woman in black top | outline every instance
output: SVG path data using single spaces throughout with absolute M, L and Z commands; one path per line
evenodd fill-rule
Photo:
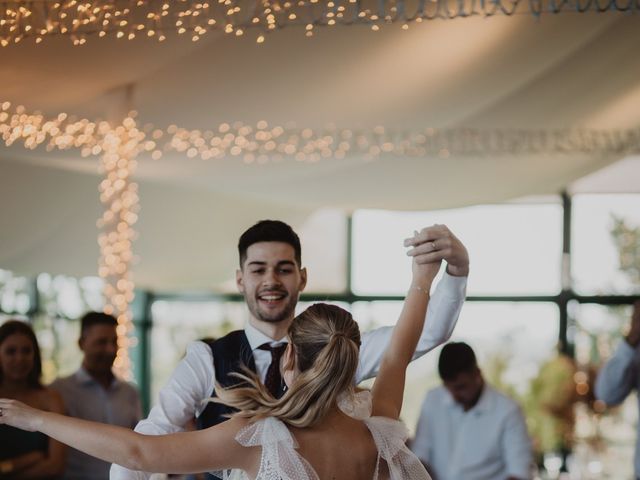
M 40 381 L 42 367 L 39 347 L 33 330 L 23 321 L 9 320 L 0 326 L 0 396 L 19 400 L 31 406 L 58 413 L 64 413 L 62 399 L 58 393 L 42 385 Z M 64 472 L 65 449 L 64 445 L 38 432 L 27 432 L 5 425 L 0 425 L 0 478 L 23 479 L 39 479 L 56 478 Z

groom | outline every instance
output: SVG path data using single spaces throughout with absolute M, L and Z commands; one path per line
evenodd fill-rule
M 308 272 L 302 266 L 300 239 L 289 225 L 280 221 L 264 220 L 257 223 L 242 234 L 238 244 L 240 267 L 236 274 L 238 290 L 244 295 L 249 312 L 249 319 L 244 329 L 233 332 L 213 342 L 196 341 L 189 345 L 185 356 L 160 392 L 158 404 L 153 407 L 148 418 L 139 422 L 135 430 L 144 434 L 156 435 L 181 431 L 195 416 L 199 428 L 205 428 L 224 421 L 229 410 L 223 405 L 202 402 L 214 394 L 215 380 L 224 386 L 233 385 L 236 381 L 230 374 L 244 364 L 256 372 L 275 397 L 283 394 L 283 386 L 279 368 L 280 359 L 286 345 L 286 333 L 293 319 L 299 296 L 306 286 Z M 469 264 L 466 248 L 444 225 L 435 225 L 425 229 L 404 243 L 412 248 L 407 252 L 420 263 L 427 263 L 444 259 L 448 263 L 446 272 L 434 291 L 428 306 L 427 321 L 414 356 L 419 357 L 448 339 L 452 332 L 464 301 Z M 390 341 L 392 326 L 365 333 L 362 337 L 359 366 L 356 376 L 356 382 L 376 376 L 386 344 Z M 110 479 L 115 480 L 149 478 L 149 473 L 131 471 L 113 464 Z

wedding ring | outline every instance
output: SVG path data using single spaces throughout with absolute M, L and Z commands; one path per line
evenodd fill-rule
M 434 251 L 437 250 L 437 249 L 435 241 L 431 241 L 433 242 L 430 242 L 432 250 Z

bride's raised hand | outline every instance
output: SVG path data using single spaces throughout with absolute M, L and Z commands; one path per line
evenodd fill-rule
M 441 260 L 447 261 L 447 271 L 449 275 L 458 276 L 467 276 L 469 273 L 469 256 L 466 248 L 462 242 L 452 233 L 446 225 L 437 224 L 422 229 L 414 234 L 414 236 L 405 240 L 405 246 L 412 247 L 407 253 L 415 259 L 418 263 L 423 264 Z
M 423 290 L 428 294 L 434 279 L 438 273 L 442 263 L 442 259 L 436 258 L 425 260 L 425 257 L 413 256 L 412 261 L 412 288 Z M 405 240 L 405 246 L 412 246 L 415 250 L 415 245 L 421 241 L 419 232 L 414 231 L 414 237 Z
M 42 411 L 31 407 L 13 399 L 0 399 L 0 424 L 4 424 L 24 430 L 31 431 L 37 431 L 42 424 Z

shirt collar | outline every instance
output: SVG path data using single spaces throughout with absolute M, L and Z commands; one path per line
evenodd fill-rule
M 490 411 L 494 403 L 494 398 L 492 389 L 485 383 L 480 397 L 476 405 L 471 409 L 479 414 L 484 413 Z
M 76 371 L 75 376 L 76 380 L 81 384 L 85 385 L 89 385 L 98 384 L 98 383 L 82 366 Z M 118 387 L 121 381 L 114 376 L 113 380 L 108 388 L 112 389 Z
M 442 396 L 442 402 L 445 407 L 452 408 L 458 407 L 459 409 L 459 406 L 455 401 L 449 392 L 444 386 L 441 387 L 445 390 L 445 395 Z
M 286 336 L 278 340 L 274 340 L 263 333 L 256 328 L 249 322 L 247 322 L 244 329 L 250 346 L 252 350 L 255 350 L 263 344 L 268 343 L 275 346 L 276 345 L 289 342 Z
M 475 406 L 465 413 L 471 413 L 479 415 L 490 411 L 494 403 L 494 399 L 493 392 L 490 386 L 485 383 L 483 387 L 483 390 Z M 455 408 L 463 410 L 461 406 L 455 401 L 449 392 L 445 389 L 446 393 L 443 397 L 443 404 L 449 408 Z

